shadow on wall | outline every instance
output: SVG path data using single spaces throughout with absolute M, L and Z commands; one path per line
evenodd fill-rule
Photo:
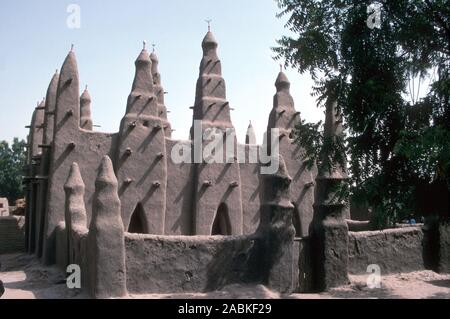
M 248 278 L 246 278 L 248 263 L 252 249 L 254 246 L 254 241 L 249 238 L 241 241 L 230 241 L 224 245 L 220 246 L 213 256 L 211 261 L 208 265 L 207 272 L 207 281 L 205 291 L 211 291 L 218 290 L 230 284 L 237 283 L 249 282 Z
M 293 230 L 289 227 L 275 227 L 268 225 L 261 227 L 254 234 L 233 239 L 214 253 L 211 261 L 208 265 L 206 291 L 217 290 L 234 283 L 255 284 L 261 284 L 282 293 L 289 293 L 296 288 L 297 282 L 298 271 L 298 255 L 294 254 L 293 235 Z M 276 219 L 276 215 L 283 216 L 284 208 L 276 208 L 272 207 L 268 210 L 273 210 L 272 218 Z

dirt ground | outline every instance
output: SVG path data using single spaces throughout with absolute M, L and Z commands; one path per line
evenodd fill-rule
M 276 298 L 313 299 L 346 298 L 356 299 L 361 298 L 379 298 L 383 299 L 416 298 L 450 299 L 450 274 L 438 274 L 431 271 L 417 271 L 419 272 L 404 273 L 381 276 L 381 287 L 372 289 L 366 285 L 367 275 L 350 275 L 350 285 L 337 288 L 325 293 L 317 294 L 294 294 L 287 296 L 281 296 L 261 285 L 254 286 L 233 285 L 227 287 L 220 291 L 201 294 L 165 294 L 131 295 L 126 298 L 139 299 L 186 299 L 209 298 L 219 299 L 223 298 L 238 299 L 269 299 Z M 4 284 L 6 291 L 1 299 L 76 299 L 89 297 L 84 293 L 75 289 L 68 289 L 65 284 L 65 274 L 55 267 L 48 267 L 41 265 L 35 257 L 24 254 L 13 254 L 11 255 L 0 255 L 1 270 L 0 277 Z

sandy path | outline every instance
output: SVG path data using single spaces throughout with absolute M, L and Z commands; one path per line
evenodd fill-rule
M 368 275 L 350 275 L 350 285 L 334 289 L 329 292 L 318 294 L 293 294 L 289 296 L 281 296 L 261 285 L 253 286 L 233 285 L 218 291 L 200 294 L 163 294 L 131 295 L 127 298 L 138 299 L 156 299 L 167 298 L 171 299 L 178 298 L 184 299 L 201 298 L 212 298 L 216 299 L 227 298 L 233 299 L 274 298 L 315 299 L 342 298 L 443 298 L 450 299 L 450 274 L 438 274 L 431 271 L 421 271 L 417 272 L 387 275 L 381 277 L 381 288 L 368 289 L 366 282 Z M 68 289 L 65 284 L 64 273 L 55 267 L 48 267 L 41 265 L 37 259 L 31 256 L 23 254 L 15 254 L 11 255 L 0 255 L 1 268 L 0 277 L 6 289 L 3 299 L 44 299 L 55 298 L 59 299 L 74 298 L 87 298 L 86 294 L 78 290 Z

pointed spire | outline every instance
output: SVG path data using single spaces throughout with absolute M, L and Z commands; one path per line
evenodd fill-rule
M 38 101 L 37 108 L 40 109 L 45 108 L 45 98 L 43 98 L 39 103 Z
M 221 62 L 216 51 L 217 43 L 211 32 L 208 32 L 205 37 L 202 43 L 203 51 L 203 56 L 199 70 L 199 77 L 197 82 L 194 109 L 194 120 L 202 120 L 210 122 L 214 126 L 213 122 L 219 122 L 231 127 L 230 109 L 229 104 L 226 99 L 226 88 L 225 81 L 222 76 L 221 67 Z
M 81 176 L 78 164 L 74 162 L 71 166 L 70 169 L 69 175 L 64 186 L 66 201 L 65 211 L 66 225 L 67 229 L 72 229 L 78 227 L 83 229 L 87 229 L 87 218 L 85 204 L 84 200 L 85 186 Z
M 45 112 L 45 99 L 42 99 L 38 104 L 36 108 L 35 128 L 38 132 L 40 141 L 42 141 L 43 137 L 43 128 Z
M 135 64 L 136 68 L 135 75 L 132 87 L 132 91 L 133 99 L 137 96 L 142 95 L 146 95 L 150 96 L 153 95 L 153 87 L 152 66 L 152 62 L 149 55 L 148 51 L 144 47 L 137 58 Z M 134 103 L 136 101 L 129 101 L 129 105 Z
M 58 85 L 56 107 L 55 114 L 56 112 L 56 123 L 55 127 L 58 127 L 58 130 L 63 129 L 79 130 L 79 113 L 80 108 L 79 103 L 80 103 L 79 94 L 79 79 L 78 68 L 75 53 L 71 50 L 68 54 L 61 69 Z M 71 113 L 70 117 L 66 116 Z M 56 135 L 59 132 L 55 132 Z
M 48 87 L 46 95 L 46 107 L 45 105 L 46 111 L 44 120 L 45 128 L 43 142 L 43 144 L 49 144 L 53 141 L 54 121 L 54 114 L 56 103 L 56 98 L 59 76 L 58 69 L 53 76 Z
M 348 198 L 342 194 L 341 190 L 347 183 L 346 163 L 340 163 L 332 162 L 334 157 L 329 153 L 334 151 L 327 147 L 320 152 L 322 159 L 318 174 L 316 178 L 316 183 L 314 201 L 314 211 L 313 220 L 310 227 L 311 248 L 318 252 L 314 255 L 311 261 L 313 266 L 316 271 L 313 279 L 316 285 L 315 289 L 321 291 L 346 284 L 349 282 L 347 275 L 348 271 L 348 226 L 345 220 L 348 216 Z M 337 112 L 337 103 L 333 99 L 329 98 L 326 102 L 326 115 L 324 131 L 324 136 L 327 141 L 323 145 L 329 145 L 329 139 L 336 140 L 342 133 L 341 115 Z M 340 155 L 345 160 L 345 153 Z
M 161 82 L 159 70 L 158 71 L 159 60 L 154 50 L 150 55 L 150 57 L 152 64 L 152 71 L 153 81 L 155 85 L 161 85 Z M 163 91 L 162 93 L 164 93 Z
M 326 139 L 330 139 L 335 142 L 338 139 L 343 138 L 344 131 L 342 123 L 342 116 L 337 107 L 337 102 L 333 99 L 329 99 L 326 104 L 326 111 L 324 129 L 324 136 Z M 342 156 L 344 163 L 332 163 L 332 168 L 328 168 L 330 155 L 322 152 L 322 154 L 325 158 L 323 162 L 325 166 L 319 168 L 319 174 L 318 178 L 339 179 L 343 180 L 348 178 L 345 158 L 346 158 L 345 152 Z M 343 168 L 341 164 L 345 165 Z
M 279 73 L 277 78 L 275 84 L 276 87 L 278 92 L 283 90 L 287 90 L 287 92 L 290 88 L 290 83 L 285 73 L 281 70 Z
M 42 101 L 38 102 L 34 110 L 30 126 L 30 144 L 31 156 L 39 155 L 43 151 L 38 147 L 43 141 L 43 135 L 44 130 L 43 129 L 45 109 L 45 103 L 42 99 Z
M 202 47 L 204 51 L 204 52 L 208 52 L 208 51 L 217 49 L 218 45 L 218 43 L 215 38 L 212 32 L 210 31 L 208 31 L 204 38 L 202 42 Z
M 156 52 L 155 48 L 156 46 L 157 45 L 153 43 L 152 46 L 152 51 L 150 55 L 150 58 L 152 62 L 152 72 L 153 74 L 157 73 L 158 68 L 159 60 L 155 52 Z
M 165 126 L 165 133 L 166 137 L 171 137 L 172 132 L 170 124 L 167 120 L 167 109 L 165 105 L 165 98 L 164 100 L 165 92 L 161 82 L 161 76 L 158 69 L 159 61 L 153 47 L 153 52 L 149 55 L 152 62 L 152 72 L 154 87 L 154 93 L 157 98 L 157 117 L 163 118 L 163 126 Z
M 95 185 L 92 217 L 87 241 L 88 247 L 88 266 L 91 280 L 89 280 L 90 290 L 93 297 L 100 298 L 121 297 L 126 295 L 126 276 L 124 235 L 124 228 L 121 216 L 121 205 L 118 193 L 118 184 L 117 179 L 114 173 L 112 162 L 108 156 L 104 156 L 101 161 Z
M 143 44 L 143 48 L 140 53 L 135 62 L 136 67 L 137 67 L 142 64 L 143 65 L 150 65 L 151 63 L 146 46 L 146 42 L 144 39 Z
M 157 104 L 154 92 L 154 85 L 152 73 L 152 62 L 149 54 L 145 47 L 144 47 L 135 61 L 136 70 L 131 92 L 128 98 L 126 112 L 127 114 L 132 113 L 143 115 L 157 116 Z
M 77 59 L 73 50 L 70 50 L 65 59 L 60 73 L 63 77 L 64 78 L 71 78 L 73 79 L 71 80 L 76 80 L 72 78 L 76 76 L 78 77 L 78 70 Z
M 256 137 L 254 129 L 250 120 L 246 135 L 246 139 L 245 144 L 256 144 Z
M 222 76 L 222 71 L 221 62 L 216 52 L 217 44 L 211 32 L 208 32 L 204 39 L 202 44 L 203 48 L 203 55 L 199 69 L 199 75 L 196 86 L 195 100 L 193 110 L 193 124 L 191 127 L 191 135 L 194 139 L 199 138 L 194 135 L 194 131 L 195 121 L 202 121 L 201 129 L 212 128 L 226 129 L 224 128 L 234 129 L 231 119 L 230 112 L 230 104 L 226 98 L 226 85 L 225 80 Z
M 273 103 L 273 108 L 269 116 L 268 131 L 270 135 L 270 128 L 278 128 L 282 131 L 279 132 L 284 134 L 289 135 L 293 127 L 298 123 L 299 119 L 299 113 L 295 111 L 294 101 L 290 93 L 290 83 L 286 75 L 283 71 L 280 71 L 275 82 L 276 92 L 274 96 Z M 280 66 L 281 70 L 282 68 L 281 64 Z
M 151 61 L 148 54 L 148 51 L 144 48 L 141 52 L 137 58 L 135 62 L 136 67 L 140 64 L 147 65 L 151 64 Z
M 89 93 L 88 90 L 88 86 L 86 85 L 84 90 L 81 96 L 80 97 L 80 101 L 83 102 L 91 102 L 91 98 Z
M 91 100 L 90 93 L 89 95 L 87 84 L 80 98 L 80 128 L 88 130 L 92 130 L 93 128 L 93 123 L 91 117 Z
M 112 193 L 115 197 L 115 193 L 117 193 L 117 189 L 118 183 L 114 171 L 111 159 L 105 155 L 102 159 L 100 164 L 98 173 L 97 178 L 95 182 L 96 189 L 99 194 L 103 191 Z M 110 198 L 113 200 L 116 198 Z

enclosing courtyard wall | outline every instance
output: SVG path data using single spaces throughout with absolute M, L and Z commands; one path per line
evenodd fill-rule
M 423 233 L 421 227 L 411 227 L 407 228 L 396 228 L 377 231 L 349 232 L 349 273 L 354 274 L 363 273 L 367 273 L 367 267 L 374 264 L 379 266 L 382 274 L 415 271 L 424 269 L 422 241 L 423 239 Z

